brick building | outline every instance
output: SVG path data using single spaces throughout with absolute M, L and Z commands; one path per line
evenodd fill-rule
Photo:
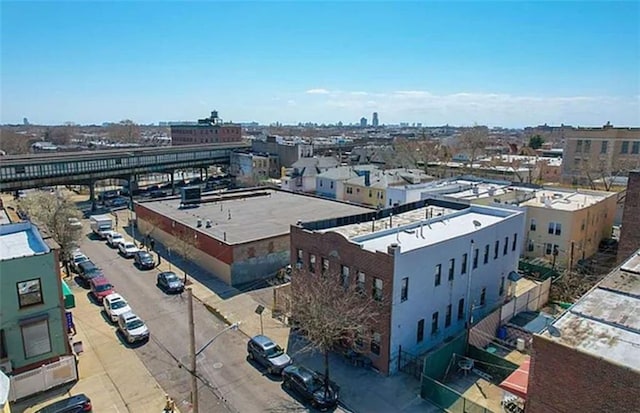
M 238 142 L 242 140 L 242 129 L 240 125 L 229 123 L 224 123 L 218 116 L 217 111 L 212 111 L 210 117 L 198 120 L 198 122 L 193 124 L 173 124 L 170 126 L 171 132 L 172 145 L 189 145 L 209 143 L 219 143 Z
M 181 207 L 180 197 L 170 197 L 158 200 L 133 203 L 140 231 L 146 233 L 177 253 L 176 248 L 172 247 L 182 239 L 186 240 L 194 246 L 191 260 L 230 285 L 239 285 L 269 277 L 289 263 L 289 226 L 300 220 L 326 219 L 333 217 L 366 212 L 368 209 L 354 205 L 271 189 L 253 188 L 244 190 L 227 191 L 219 194 L 204 195 L 197 207 L 187 208 Z
M 617 268 L 550 325 L 543 333 L 534 335 L 526 405 L 526 413 L 558 413 L 591 412 L 623 413 L 640 411 L 640 352 L 637 348 L 640 338 L 640 251 L 636 251 L 634 255 Z
M 635 250 L 640 249 L 640 221 L 640 169 L 629 173 L 625 199 L 621 230 L 617 256 L 619 262 L 623 261 L 632 254 Z
M 562 133 L 564 137 L 564 146 L 562 166 L 562 180 L 566 183 L 587 183 L 589 175 L 592 179 L 599 179 L 605 176 L 623 174 L 627 171 L 640 167 L 640 128 L 629 128 L 615 127 L 608 124 L 600 128 L 563 128 Z
M 523 237 L 524 213 L 517 210 L 486 207 L 435 199 L 428 199 L 383 210 L 329 220 L 301 223 L 291 227 L 291 247 L 292 267 L 305 274 L 333 271 L 340 274 L 342 281 L 348 283 L 380 300 L 383 307 L 382 314 L 369 342 L 363 350 L 378 370 L 385 374 L 397 372 L 399 350 L 416 355 L 423 354 L 462 331 L 468 321 L 477 321 L 506 300 L 506 281 L 509 273 L 517 269 L 520 247 Z M 432 208 L 445 213 L 430 219 L 424 217 L 435 215 Z M 291 282 L 314 277 L 301 277 L 294 274 Z

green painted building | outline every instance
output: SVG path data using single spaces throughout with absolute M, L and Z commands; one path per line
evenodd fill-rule
M 5 371 L 16 373 L 28 370 L 57 360 L 60 356 L 72 354 L 68 339 L 62 287 L 59 269 L 58 246 L 51 238 L 43 238 L 36 226 L 29 222 L 0 225 L 0 365 Z

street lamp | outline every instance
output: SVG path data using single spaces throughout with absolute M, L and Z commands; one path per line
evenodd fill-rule
M 236 322 L 226 327 L 215 335 L 203 346 L 197 351 L 195 355 L 196 357 L 199 355 L 210 345 L 222 334 L 226 332 L 231 330 L 235 331 L 239 328 L 240 322 Z

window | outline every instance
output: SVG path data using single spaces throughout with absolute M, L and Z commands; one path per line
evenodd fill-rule
M 365 291 L 365 273 L 360 271 L 357 274 L 357 278 L 356 291 L 360 293 L 364 293 Z
M 487 264 L 489 259 L 489 244 L 486 244 L 485 247 L 484 255 L 484 259 L 483 260 L 484 264 Z
M 450 281 L 454 279 L 455 261 L 453 258 L 449 260 L 448 279 Z
M 381 301 L 383 297 L 382 293 L 383 287 L 383 280 L 378 278 L 374 278 L 372 295 L 375 300 L 377 301 Z
M 553 246 L 551 243 L 545 243 L 545 253 L 546 255 L 550 255 L 552 254 Z
M 633 141 L 631 153 L 634 154 L 639 154 L 640 152 L 640 141 L 635 141 L 634 143 Z
M 51 344 L 50 340 L 48 320 L 44 320 L 38 321 L 21 326 L 22 339 L 25 353 L 25 358 L 27 359 L 45 354 L 51 352 Z
M 505 281 L 505 277 L 501 277 L 501 283 L 499 289 L 499 294 L 501 297 L 504 293 Z
M 550 222 L 549 224 L 548 233 L 553 235 L 553 234 L 557 235 L 561 235 L 561 223 Z
M 371 352 L 374 354 L 379 355 L 380 353 L 381 334 L 377 332 L 373 332 L 372 334 L 371 345 Z
M 346 189 L 346 193 L 348 194 L 352 194 L 353 192 L 353 191 L 352 187 L 347 187 Z
M 457 319 L 459 320 L 463 320 L 464 318 L 464 298 L 460 298 L 462 299 L 459 299 L 458 308 L 458 314 Z
M 464 253 L 462 257 L 461 272 L 461 274 L 465 274 L 467 271 L 468 258 L 468 254 Z
M 419 320 L 417 328 L 417 343 L 421 343 L 423 341 L 424 337 L 424 326 L 425 324 L 424 319 L 420 319 L 422 320 Z
M 517 233 L 514 233 L 514 235 L 512 243 L 512 251 L 516 251 L 517 243 Z
M 43 300 L 41 288 L 40 279 L 34 279 L 17 283 L 18 296 L 19 300 L 19 307 L 22 308 L 34 305 L 42 304 Z
M 437 333 L 438 327 L 438 322 L 439 314 L 440 313 L 437 312 L 433 313 L 432 318 L 431 334 L 433 335 Z
M 576 145 L 576 152 L 582 152 L 583 146 L 583 141 L 581 140 L 577 140 Z
M 303 251 L 301 249 L 297 249 L 297 261 L 298 263 L 302 263 L 303 259 Z
M 509 239 L 508 235 L 506 238 L 505 236 L 505 241 L 503 247 L 503 255 L 507 255 L 508 249 Z
M 601 154 L 605 154 L 607 153 L 608 145 L 608 141 L 602 141 L 601 143 L 601 147 L 600 152 Z
M 473 255 L 473 269 L 476 269 L 478 266 L 478 262 L 479 250 L 477 249 L 475 249 Z
M 585 140 L 584 145 L 584 152 L 590 153 L 591 151 L 591 141 L 589 140 Z
M 344 288 L 348 287 L 350 282 L 349 279 L 349 267 L 347 266 L 341 265 L 341 283 Z
M 620 153 L 623 154 L 627 154 L 629 151 L 629 141 L 623 141 L 622 144 Z
M 498 240 L 496 240 L 494 246 L 494 259 L 497 259 L 499 254 L 500 241 Z
M 441 284 L 441 274 L 442 266 L 441 264 L 437 264 L 435 267 L 435 281 L 434 285 L 437 286 Z
M 534 242 L 531 240 L 528 241 L 528 246 L 527 248 L 529 252 L 535 251 L 534 250 Z
M 408 285 L 409 281 L 408 277 L 406 277 L 402 279 L 401 284 L 401 302 L 406 301 L 408 298 Z
M 309 254 L 309 272 L 314 273 L 315 273 L 316 260 L 316 256 L 313 254 Z
M 322 259 L 321 257 L 322 270 L 322 274 L 325 275 L 328 273 L 329 269 L 329 260 L 323 257 Z
M 6 349 L 5 333 L 3 329 L 0 329 L 0 359 L 7 358 L 8 356 L 7 347 Z
M 481 306 L 485 305 L 486 297 L 486 288 L 483 288 L 481 292 L 480 301 L 480 306 Z
M 530 231 L 536 231 L 537 225 L 536 219 L 534 218 L 532 218 L 530 222 Z
M 445 328 L 450 326 L 451 324 L 452 310 L 452 306 L 450 303 L 447 307 L 445 318 Z

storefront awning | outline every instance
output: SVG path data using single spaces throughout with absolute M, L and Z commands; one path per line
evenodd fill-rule
M 530 358 L 528 357 L 521 366 L 504 380 L 499 386 L 510 393 L 519 397 L 526 400 L 527 395 L 529 374 L 530 366 Z
M 75 307 L 75 298 L 70 288 L 65 282 L 64 280 L 61 280 L 63 296 L 64 301 L 65 309 L 70 309 Z

